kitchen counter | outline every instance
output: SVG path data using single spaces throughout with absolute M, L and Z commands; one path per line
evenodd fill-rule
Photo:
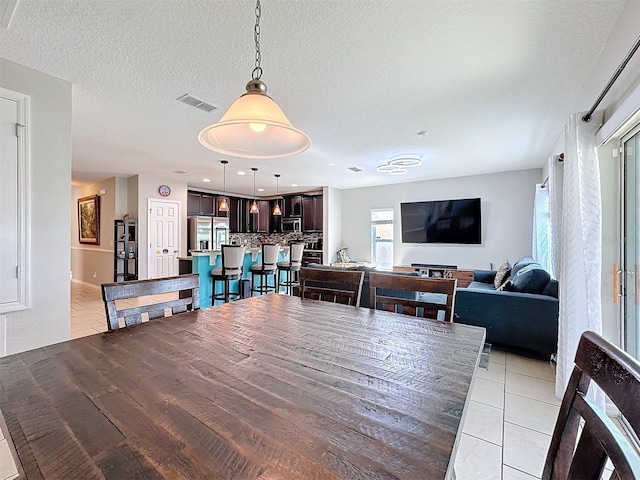
M 221 268 L 221 250 L 190 250 L 191 256 L 177 258 L 183 262 L 191 260 L 191 269 L 189 273 L 195 273 L 199 274 L 200 280 L 200 308 L 205 308 L 212 305 L 211 301 L 213 284 L 211 276 L 211 271 L 216 268 Z M 242 279 L 247 280 L 251 278 L 250 269 L 252 265 L 261 260 L 261 247 L 246 248 L 243 266 L 243 272 Z M 283 261 L 287 259 L 289 255 L 289 246 L 280 246 L 280 253 L 278 261 Z M 238 281 L 231 281 L 230 289 L 235 290 L 238 288 Z M 223 283 L 218 281 L 216 293 L 222 293 Z

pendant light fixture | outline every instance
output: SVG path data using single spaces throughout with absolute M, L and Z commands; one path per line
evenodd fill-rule
M 226 192 L 226 166 L 229 162 L 226 160 L 221 160 L 223 161 L 219 162 L 223 164 L 223 196 L 221 201 L 219 202 L 218 209 L 219 212 L 228 212 L 229 208 L 227 203 Z
M 276 191 L 276 202 L 274 207 L 272 213 L 275 216 L 279 216 L 283 213 L 281 213 L 281 209 L 279 203 L 279 180 L 280 174 L 275 174 L 277 184 Z
M 255 195 L 256 189 L 256 171 L 259 169 L 254 167 L 250 169 L 253 171 L 254 176 L 254 180 L 253 195 L 254 199 L 252 203 L 250 208 L 250 212 L 251 214 L 255 214 L 259 213 L 259 210 L 258 205 L 256 199 L 256 193 Z
M 255 11 L 256 19 L 254 28 L 255 54 L 255 67 L 252 72 L 252 80 L 247 83 L 246 88 L 247 92 L 234 102 L 218 122 L 203 129 L 198 136 L 199 141 L 207 148 L 226 155 L 250 158 L 276 158 L 289 156 L 303 152 L 309 148 L 311 141 L 306 134 L 293 126 L 276 103 L 266 94 L 267 90 L 266 84 L 260 80 L 262 75 L 260 43 L 260 31 L 261 3 L 257 0 Z

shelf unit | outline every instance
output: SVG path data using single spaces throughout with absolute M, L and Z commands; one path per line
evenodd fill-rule
M 138 279 L 138 227 L 137 220 L 133 219 L 128 219 L 124 220 L 114 220 L 114 282 L 119 282 Z
M 413 265 L 393 265 L 393 272 L 407 272 L 409 273 L 418 271 L 424 276 L 432 278 L 454 278 L 458 280 L 457 287 L 462 288 L 466 288 L 472 281 L 473 283 L 474 274 L 473 270 L 467 270 L 454 268 L 444 265 L 423 266 Z

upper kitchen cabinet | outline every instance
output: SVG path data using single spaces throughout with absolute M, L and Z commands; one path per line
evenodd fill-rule
M 246 208 L 247 200 L 240 198 L 230 197 L 229 202 L 229 215 L 230 233 L 245 233 L 247 230 L 247 206 Z
M 249 228 L 248 233 L 268 233 L 271 213 L 269 206 L 269 201 L 263 200 L 257 200 L 259 213 L 249 213 L 250 208 L 253 201 L 250 200 L 246 202 Z
M 229 209 L 230 201 L 230 197 L 218 196 L 216 197 L 215 206 L 215 215 L 218 217 L 229 217 L 230 213 L 228 209 L 227 211 L 220 210 L 220 208 L 224 201 L 226 201 L 226 203 Z
M 272 200 L 269 202 L 270 220 L 270 227 L 269 231 L 272 233 L 278 233 L 282 232 L 282 223 L 283 211 L 282 213 L 283 205 L 283 199 L 276 200 Z M 273 215 L 273 210 L 277 201 L 280 206 L 281 210 L 281 215 Z
M 316 196 L 302 196 L 302 232 L 321 232 L 323 229 L 323 195 L 318 195 Z
M 215 195 L 210 194 L 188 191 L 187 206 L 187 215 L 206 215 L 211 216 L 215 214 Z
M 302 217 L 302 204 L 303 200 L 301 195 L 293 195 L 291 196 L 284 196 L 282 203 L 282 213 L 284 218 L 297 217 Z

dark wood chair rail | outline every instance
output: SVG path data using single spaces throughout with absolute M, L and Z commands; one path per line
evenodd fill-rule
M 542 476 L 542 480 L 556 480 L 601 478 L 608 457 L 615 468 L 611 479 L 629 480 L 640 479 L 640 457 L 604 412 L 586 396 L 591 382 L 599 386 L 618 408 L 637 436 L 640 432 L 640 363 L 623 351 L 593 332 L 588 331 L 583 334 L 580 340 L 575 359 L 575 365 L 562 401 Z M 585 424 L 576 446 L 579 425 L 582 418 Z
M 453 317 L 457 279 L 438 279 L 422 277 L 405 276 L 371 272 L 369 276 L 370 286 L 370 308 L 379 308 L 383 310 L 396 312 L 399 306 L 403 314 L 415 316 L 421 313 L 424 318 L 437 319 L 438 311 L 444 311 L 444 321 L 453 322 Z M 446 303 L 436 303 L 425 300 L 398 298 L 394 296 L 384 295 L 382 291 L 399 290 L 411 292 L 446 294 Z
M 0 407 L 26 479 L 104 478 L 123 480 L 134 478 L 155 479 L 390 479 L 419 480 L 449 478 L 470 389 L 485 338 L 484 328 L 426 320 L 379 311 L 271 294 L 199 310 L 0 358 Z
M 115 330 L 119 328 L 119 318 L 123 318 L 126 326 L 142 323 L 142 314 L 147 312 L 149 320 L 165 317 L 165 309 L 171 309 L 172 314 L 182 313 L 188 309 L 199 308 L 199 274 L 194 274 L 162 278 L 102 284 L 102 293 L 107 321 L 108 330 Z M 154 295 L 163 294 L 172 292 L 179 292 L 179 299 L 121 309 L 117 309 L 115 301 Z
M 358 271 L 318 269 L 303 267 L 300 271 L 300 294 L 301 298 L 308 298 L 356 306 L 360 306 L 360 301 L 364 276 L 364 271 Z

